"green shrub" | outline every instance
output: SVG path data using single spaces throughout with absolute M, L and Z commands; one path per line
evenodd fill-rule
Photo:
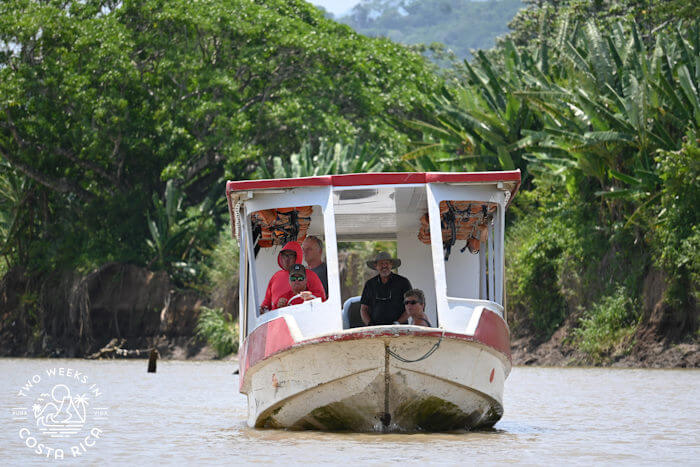
M 508 269 L 508 302 L 513 311 L 513 323 L 516 333 L 532 331 L 538 340 L 547 340 L 562 323 L 567 313 L 565 300 L 560 291 L 559 280 L 559 267 L 562 248 L 560 232 L 547 225 L 543 218 L 524 219 L 512 228 L 513 232 L 508 239 L 507 256 L 509 260 Z
M 571 203 L 561 188 L 542 180 L 536 188 L 520 193 L 513 204 L 510 217 L 512 224 L 506 231 L 506 259 L 508 303 L 511 326 L 516 335 L 532 335 L 538 341 L 546 341 L 563 322 L 568 312 L 566 300 L 561 282 L 562 267 L 573 261 L 563 261 L 575 236 L 570 228 L 565 224 L 567 208 L 563 207 Z
M 606 296 L 588 310 L 579 321 L 579 327 L 573 330 L 573 341 L 577 348 L 592 358 L 595 363 L 600 363 L 602 359 L 621 345 L 625 343 L 634 332 L 638 321 L 638 313 L 634 312 L 637 306 L 624 287 L 618 287 L 612 295 Z
M 630 229 L 616 229 L 615 219 L 591 205 L 595 202 L 587 178 L 572 179 L 575 184 L 565 187 L 554 180 L 539 179 L 535 189 L 520 194 L 510 211 L 512 223 L 506 233 L 506 258 L 508 301 L 514 333 L 519 336 L 530 334 L 540 341 L 548 339 L 565 321 L 571 311 L 589 308 L 619 283 L 632 292 L 638 292 L 648 262 L 646 253 L 636 245 Z
M 217 241 L 213 249 L 210 254 L 210 265 L 204 268 L 205 276 L 211 289 L 212 295 L 223 294 L 228 290 L 237 290 L 239 279 L 239 247 L 236 239 L 232 238 L 230 225 L 226 225 L 220 233 Z
M 214 348 L 220 358 L 238 351 L 239 343 L 239 326 L 237 321 L 232 320 L 229 316 L 224 314 L 221 308 L 212 309 L 202 306 L 196 327 L 196 333 L 197 337 L 205 341 Z
M 680 151 L 661 151 L 656 159 L 663 182 L 661 197 L 661 206 L 655 231 L 658 239 L 654 244 L 658 252 L 657 262 L 665 271 L 669 278 L 669 288 L 666 298 L 670 305 L 678 309 L 684 309 L 691 313 L 700 299 L 698 285 L 700 278 L 700 230 L 697 225 L 700 220 L 698 208 L 700 204 L 700 151 L 696 141 L 684 145 Z

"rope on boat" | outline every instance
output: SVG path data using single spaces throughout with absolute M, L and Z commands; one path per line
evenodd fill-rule
M 443 338 L 445 333 L 445 329 L 442 329 L 442 333 L 437 343 L 422 356 L 416 359 L 410 360 L 412 359 L 407 359 L 401 356 L 387 347 L 388 354 L 400 361 L 404 363 L 413 363 L 421 361 L 426 359 L 432 355 L 439 347 Z
M 234 219 L 236 239 L 240 242 L 240 228 L 241 224 L 240 211 L 240 207 L 242 203 L 240 199 L 238 199 L 234 207 Z

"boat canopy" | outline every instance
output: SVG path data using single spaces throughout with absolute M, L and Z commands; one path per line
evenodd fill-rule
M 335 175 L 289 179 L 229 181 L 226 189 L 231 217 L 232 233 L 240 243 L 240 310 L 242 339 L 260 325 L 280 316 L 291 316 L 295 330 L 307 339 L 354 326 L 349 311 L 360 297 L 341 297 L 338 251 L 338 242 L 389 240 L 396 242 L 397 255 L 402 261 L 398 273 L 408 278 L 414 287 L 422 289 L 426 296 L 426 311 L 431 321 L 447 331 L 464 333 L 475 308 L 484 305 L 505 317 L 504 264 L 504 212 L 520 186 L 520 171 L 468 173 L 378 173 Z M 283 244 L 291 240 L 302 241 L 308 234 L 323 239 L 328 273 L 328 299 L 322 302 L 318 299 L 260 314 L 259 310 L 269 279 L 278 269 L 277 256 Z M 362 284 L 355 284 L 355 290 L 361 290 Z

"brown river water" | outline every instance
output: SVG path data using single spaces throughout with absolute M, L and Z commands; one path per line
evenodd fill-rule
M 504 417 L 489 431 L 430 434 L 374 434 L 299 432 L 251 429 L 246 424 L 246 398 L 238 392 L 238 376 L 232 374 L 237 365 L 232 362 L 160 361 L 156 374 L 146 374 L 146 360 L 100 361 L 45 359 L 0 359 L 0 403 L 3 422 L 0 426 L 0 465 L 92 464 L 147 465 L 158 464 L 333 464 L 350 463 L 378 465 L 400 464 L 456 464 L 597 465 L 700 465 L 700 370 L 657 370 L 514 367 L 505 385 Z

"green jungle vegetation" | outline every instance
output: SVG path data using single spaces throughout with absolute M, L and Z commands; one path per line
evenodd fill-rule
M 384 37 L 408 45 L 426 45 L 431 46 L 430 50 L 439 58 L 446 52 L 442 46 L 446 46 L 454 56 L 463 59 L 471 56 L 471 50 L 489 49 L 495 46 L 497 37 L 505 35 L 509 32 L 507 25 L 520 9 L 526 6 L 522 0 L 363 0 L 346 15 L 337 19 L 349 25 L 358 32 L 371 37 Z
M 297 0 L 187 2 L 178 0 L 7 1 L 0 3 L 0 269 L 4 284 L 21 273 L 35 278 L 15 309 L 2 311 L 3 323 L 20 317 L 35 327 L 34 337 L 40 340 L 48 308 L 41 299 L 43 281 L 65 271 L 85 274 L 108 262 L 125 262 L 168 273 L 175 285 L 209 297 L 233 289 L 237 279 L 236 244 L 231 240 L 223 189 L 225 180 L 374 171 L 464 171 L 522 169 L 524 183 L 509 212 L 507 240 L 508 295 L 512 333 L 544 343 L 562 325 L 570 327 L 565 342 L 581 351 L 588 363 L 605 363 L 630 351 L 645 331 L 670 342 L 698 339 L 700 152 L 698 146 L 700 119 L 700 7 L 682 0 L 542 1 L 516 13 L 509 34 L 491 49 L 478 51 L 471 62 L 454 62 L 449 70 L 439 70 L 413 50 L 385 39 L 365 37 L 327 18 L 313 6 Z M 235 350 L 236 322 L 220 310 L 203 311 L 197 333 L 222 354 Z

